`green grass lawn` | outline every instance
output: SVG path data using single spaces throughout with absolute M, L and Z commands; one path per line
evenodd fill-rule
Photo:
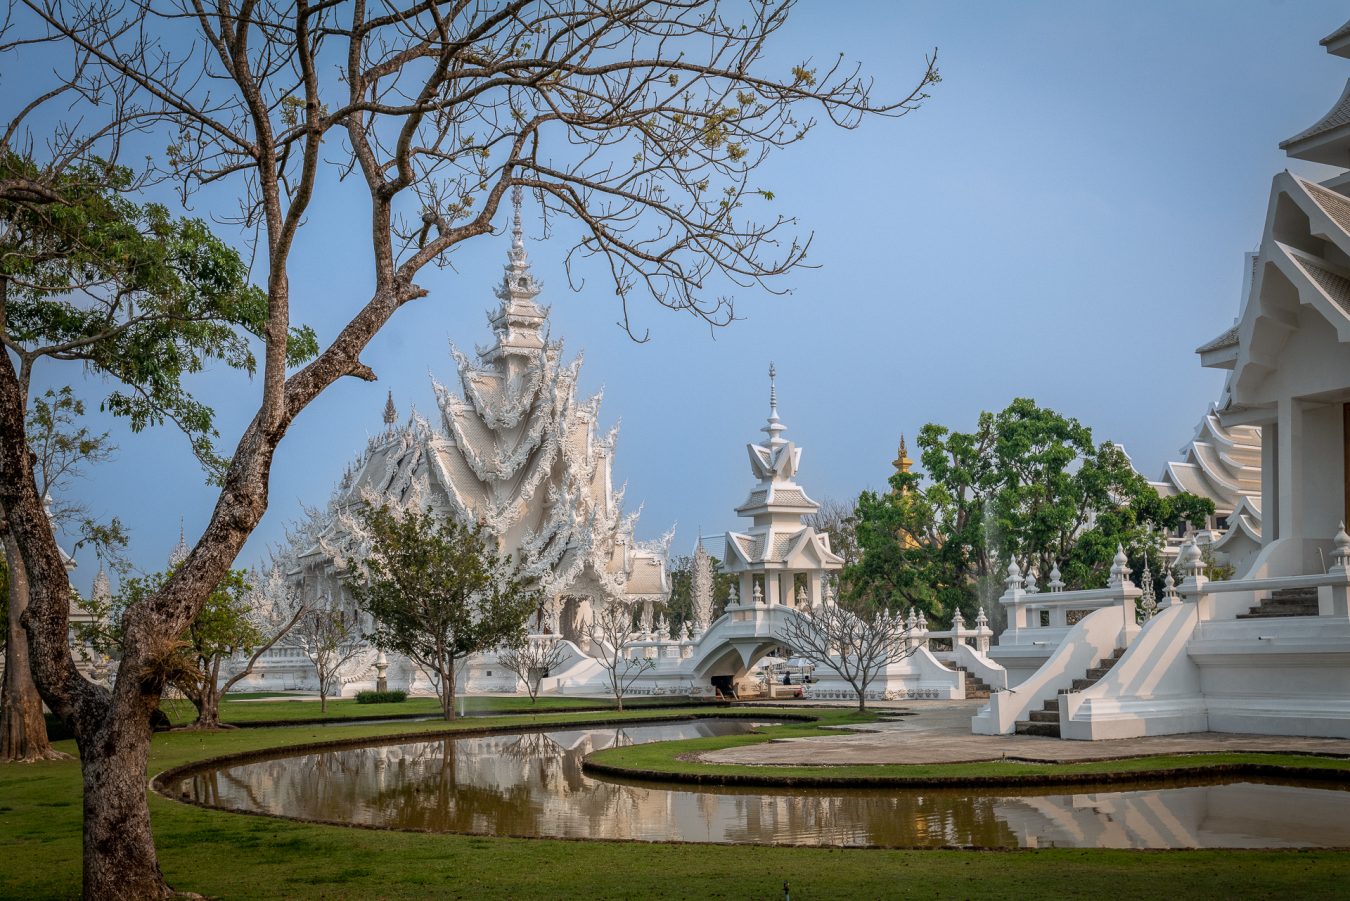
M 1231 753 L 1168 755 L 1061 764 L 1051 764 L 1005 761 L 920 765 L 792 766 L 716 764 L 687 759 L 694 753 L 748 745 L 783 738 L 823 734 L 832 726 L 861 721 L 855 711 L 838 709 L 811 711 L 819 716 L 813 723 L 787 723 L 748 734 L 700 738 L 607 749 L 590 755 L 590 762 L 624 770 L 635 776 L 693 777 L 711 781 L 769 780 L 780 779 L 803 785 L 844 780 L 874 780 L 880 783 L 962 780 L 982 781 L 1058 777 L 1073 779 L 1096 775 L 1145 774 L 1179 770 L 1201 771 L 1245 765 L 1340 773 L 1350 782 L 1350 760 L 1299 754 Z
M 1224 851 L 1149 852 L 1073 850 L 1000 852 L 851 850 L 530 840 L 388 832 L 306 824 L 197 808 L 151 794 L 150 802 L 163 869 L 174 887 L 220 898 L 333 899 L 484 898 L 500 899 L 781 898 L 785 880 L 794 899 L 969 898 L 1155 899 L 1159 898 L 1343 898 L 1350 876 L 1350 854 L 1336 852 Z M 72 898 L 79 892 L 79 770 L 74 761 L 0 767 L 0 898 Z M 315 741 L 392 736 L 441 728 L 481 728 L 489 723 L 479 718 L 454 727 L 428 723 L 284 727 L 208 733 L 174 732 L 155 737 L 150 773 L 203 758 Z M 501 726 L 548 725 L 608 718 L 638 720 L 659 715 L 653 712 L 627 711 L 623 714 L 563 713 L 502 717 L 491 722 Z M 791 723 L 784 731 L 817 728 Z
M 439 702 L 433 697 L 413 697 L 399 703 L 359 704 L 352 698 L 330 699 L 322 712 L 318 701 L 285 700 L 285 693 L 249 693 L 227 696 L 221 703 L 221 718 L 226 724 L 242 725 L 320 720 L 335 722 L 408 716 L 440 716 Z M 614 701 L 605 698 L 541 697 L 532 705 L 527 696 L 511 697 L 472 696 L 465 699 L 465 711 L 472 715 L 528 713 L 532 710 L 544 711 L 613 709 Z M 195 710 L 189 701 L 169 698 L 161 706 L 175 725 L 186 725 L 195 718 Z M 624 708 L 665 707 L 691 703 L 678 698 L 626 698 Z M 278 699 L 274 700 L 247 700 L 252 698 Z

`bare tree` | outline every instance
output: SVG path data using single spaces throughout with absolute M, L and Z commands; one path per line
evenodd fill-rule
M 536 701 L 543 679 L 567 658 L 567 647 L 552 636 L 530 636 L 522 645 L 506 648 L 498 653 L 498 661 L 505 670 L 516 675 L 526 686 L 532 705 Z
M 883 610 L 862 614 L 855 613 L 836 603 L 826 603 L 816 607 L 809 613 L 799 611 L 790 617 L 776 638 L 799 655 L 837 674 L 852 687 L 857 697 L 859 712 L 865 709 L 867 687 L 889 665 L 901 661 L 913 652 L 906 623 L 902 617 Z
M 856 562 L 860 555 L 856 533 L 857 510 L 855 504 L 841 501 L 831 498 L 826 498 L 819 503 L 818 510 L 804 517 L 803 522 L 817 531 L 829 535 L 832 551 L 842 557 L 846 567 Z
M 307 609 L 282 640 L 284 646 L 299 650 L 315 668 L 322 713 L 326 711 L 326 700 L 336 689 L 340 692 L 343 676 L 351 663 L 367 646 L 359 626 L 357 617 L 337 608 L 326 607 Z
M 638 605 L 631 601 L 612 599 L 601 603 L 594 614 L 591 626 L 591 654 L 600 661 L 606 672 L 612 694 L 619 710 L 623 710 L 623 699 L 637 679 L 655 667 L 655 661 L 644 656 L 634 658 L 632 651 L 640 633 L 636 623 Z
M 910 94 L 884 103 L 871 98 L 871 81 L 843 59 L 785 67 L 767 52 L 794 4 L 772 0 L 728 8 L 718 0 L 504 0 L 496 5 L 449 0 L 289 4 L 226 0 L 210 5 L 169 0 L 22 0 L 39 25 L 91 59 L 76 79 L 111 81 L 160 112 L 162 164 L 184 193 L 232 180 L 225 193 L 241 202 L 241 224 L 256 233 L 267 304 L 258 408 L 219 471 L 220 498 L 195 548 L 164 588 L 127 613 L 125 655 L 110 693 L 79 675 L 66 640 L 68 582 L 22 447 L 21 385 L 15 368 L 0 366 L 0 497 L 27 568 L 32 598 L 26 623 L 38 685 L 48 705 L 71 723 L 81 744 L 85 791 L 84 889 L 89 896 L 155 898 L 170 894 L 158 867 L 144 793 L 150 716 L 162 693 L 155 662 L 195 615 L 265 513 L 273 452 L 294 420 L 317 396 L 341 378 L 375 379 L 360 354 L 399 308 L 428 294 L 416 279 L 466 241 L 490 233 L 502 199 L 517 185 L 530 191 L 551 219 L 570 219 L 580 230 L 567 265 L 592 256 L 613 283 L 623 327 L 634 333 L 629 304 L 639 293 L 717 324 L 732 319 L 727 286 L 771 287 L 771 279 L 804 264 L 808 244 L 789 215 L 754 216 L 774 199 L 755 173 L 773 151 L 803 139 L 821 117 L 849 129 L 869 115 L 900 116 L 918 107 L 938 75 L 931 57 Z M 292 253 L 311 221 L 315 198 L 356 188 L 369 208 L 371 285 L 360 297 L 329 300 L 350 305 L 347 322 L 307 366 L 291 372 Z

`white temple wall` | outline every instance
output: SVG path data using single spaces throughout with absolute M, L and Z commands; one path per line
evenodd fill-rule
M 1061 736 L 1068 739 L 1094 740 L 1201 731 L 1209 729 L 1205 706 L 1201 697 L 1201 671 L 1187 654 L 1187 646 L 1199 617 L 1195 604 L 1179 604 L 1163 610 L 1143 626 L 1125 654 L 1099 682 L 1081 692 L 1065 694 L 1059 697 Z
M 1335 534 L 1346 513 L 1344 506 L 1344 430 L 1342 405 L 1338 403 L 1315 406 L 1304 402 L 1303 460 L 1306 506 L 1301 533 L 1305 536 L 1330 536 Z

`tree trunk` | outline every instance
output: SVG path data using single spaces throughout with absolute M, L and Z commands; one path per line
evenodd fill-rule
M 456 678 L 454 660 L 452 659 L 448 668 L 441 676 L 442 686 L 442 707 L 447 721 L 453 721 L 457 719 L 457 713 L 455 704 L 456 696 Z
M 125 689 L 114 697 L 109 714 L 80 728 L 83 783 L 84 841 L 84 898 L 115 901 L 173 897 L 158 865 L 146 798 L 146 770 L 151 737 L 150 717 L 155 705 L 154 698 Z
M 25 567 L 12 534 L 7 529 L 4 534 L 4 546 L 9 575 L 9 607 L 3 690 L 0 694 L 0 762 L 31 762 L 48 759 L 67 759 L 69 755 L 54 750 L 49 743 L 41 698 L 32 674 L 27 636 L 22 627 L 21 618 L 28 606 L 29 588 Z
M 216 687 L 217 683 L 219 664 L 218 660 L 206 676 L 199 697 L 192 699 L 197 711 L 197 716 L 191 728 L 199 730 L 218 730 L 224 728 L 219 716 L 220 694 Z

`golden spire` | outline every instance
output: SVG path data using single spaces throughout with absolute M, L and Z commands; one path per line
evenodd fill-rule
M 905 438 L 902 433 L 899 441 L 897 458 L 893 461 L 893 465 L 896 470 L 901 473 L 907 473 L 913 465 L 913 460 L 908 456 Z

